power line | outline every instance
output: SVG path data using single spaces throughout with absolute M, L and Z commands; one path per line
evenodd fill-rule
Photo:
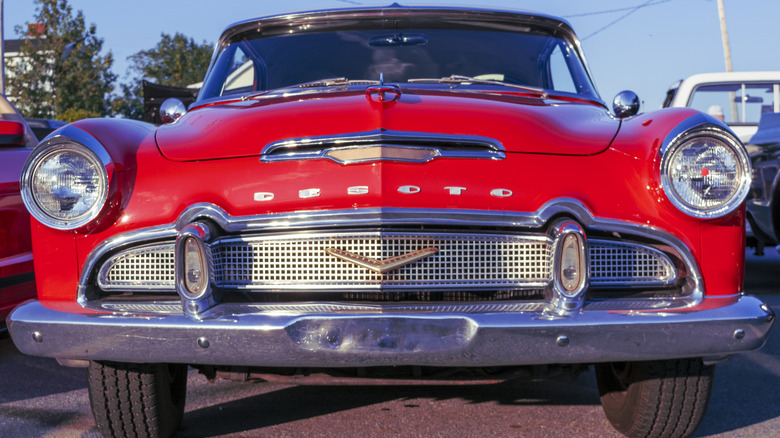
M 627 7 L 625 8 L 613 9 L 609 10 L 597 11 L 584 13 L 569 15 L 563 15 L 562 18 L 574 18 L 587 16 L 607 14 L 619 12 L 630 11 L 634 10 L 638 7 Z M 649 2 L 646 4 L 639 6 L 640 7 L 653 6 L 665 3 L 671 2 L 673 0 L 659 0 L 654 2 Z
M 649 0 L 644 3 L 635 7 L 619 9 L 613 11 L 628 11 L 623 15 L 601 28 L 581 39 L 583 41 L 605 30 L 639 10 L 645 7 L 659 4 L 664 3 L 671 1 L 672 0 L 661 0 L 657 1 Z M 593 15 L 601 13 L 607 13 L 607 11 L 601 11 L 599 12 L 589 13 L 589 15 Z

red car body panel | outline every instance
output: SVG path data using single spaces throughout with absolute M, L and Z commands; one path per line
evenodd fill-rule
M 258 155 L 263 146 L 280 140 L 379 130 L 427 132 L 487 137 L 497 140 L 510 152 L 573 155 L 592 155 L 605 150 L 620 124 L 598 105 L 544 103 L 541 99 L 520 96 L 483 94 L 462 92 L 434 93 L 412 90 L 403 94 L 399 100 L 377 103 L 363 93 L 331 93 L 326 96 L 290 98 L 274 98 L 236 102 L 195 111 L 175 124 L 161 127 L 157 134 L 157 140 L 164 157 L 178 161 L 188 161 Z
M 692 251 L 707 279 L 707 295 L 727 295 L 741 292 L 743 265 L 740 244 L 727 249 L 731 257 L 724 257 L 721 241 L 705 237 L 720 233 L 743 234 L 744 209 L 740 209 L 723 218 L 703 223 L 677 210 L 664 196 L 657 169 L 660 144 L 673 126 L 696 112 L 684 109 L 644 114 L 623 122 L 616 136 L 618 121 L 606 117 L 606 111 L 597 107 L 557 103 L 542 105 L 537 102 L 514 104 L 522 113 L 543 112 L 551 125 L 565 126 L 574 111 L 590 115 L 590 131 L 582 124 L 581 134 L 596 139 L 581 154 L 572 146 L 560 146 L 573 131 L 563 134 L 547 126 L 528 126 L 524 132 L 529 139 L 555 137 L 557 141 L 538 148 L 533 141 L 516 140 L 533 152 L 512 152 L 511 125 L 493 137 L 508 139 L 506 160 L 472 160 L 441 158 L 423 164 L 391 161 L 345 164 L 323 159 L 262 163 L 258 155 L 265 141 L 277 141 L 300 126 L 319 126 L 315 117 L 286 119 L 264 129 L 273 133 L 262 135 L 247 118 L 265 116 L 251 108 L 208 106 L 190 111 L 178 124 L 157 130 L 160 153 L 149 125 L 129 123 L 117 127 L 115 121 L 89 120 L 73 124 L 103 141 L 117 168 L 116 181 L 131 195 L 122 199 L 114 188 L 108 208 L 113 212 L 89 227 L 89 233 L 56 231 L 38 225 L 34 230 L 37 241 L 46 242 L 45 248 L 36 249 L 36 269 L 52 273 L 41 280 L 39 296 L 42 302 L 74 300 L 79 273 L 91 251 L 100 243 L 117 234 L 176 221 L 185 208 L 196 203 L 211 203 L 235 217 L 264 214 L 335 209 L 390 207 L 534 212 L 551 199 L 567 197 L 580 200 L 597 217 L 626 220 L 679 236 Z M 491 130 L 458 130 L 459 123 L 446 124 L 447 117 L 422 124 L 415 117 L 389 118 L 380 128 L 407 131 L 449 127 L 447 132 L 486 136 Z M 319 108 L 334 99 L 337 106 L 363 105 L 364 95 L 327 97 L 295 102 L 299 112 L 307 113 L 306 105 Z M 427 104 L 426 113 L 451 115 L 445 108 L 454 101 L 473 98 L 469 96 L 443 99 L 435 109 Z M 321 196 L 301 200 L 299 191 L 318 186 Z M 213 128 L 216 120 L 241 119 L 247 129 L 241 131 L 228 122 Z M 274 193 L 274 200 L 259 202 L 253 198 L 258 191 Z M 223 144 L 226 137 L 237 148 L 208 149 L 208 143 Z M 347 189 L 353 186 L 368 186 L 367 194 L 347 195 Z M 359 132 L 377 126 L 357 123 L 349 126 Z M 402 193 L 398 188 L 406 186 L 420 187 L 418 193 Z M 490 196 L 493 189 L 507 190 L 511 197 Z M 184 133 L 205 131 L 203 142 Z M 476 95 L 479 104 L 492 101 L 493 96 Z M 465 187 L 459 195 L 452 194 L 446 187 Z M 313 129 L 306 134 L 325 135 L 325 129 Z M 565 155 L 537 153 L 549 148 Z M 499 106 L 504 97 L 494 97 Z M 226 112 L 237 112 L 227 119 Z M 191 129 L 201 123 L 203 129 Z
M 30 233 L 30 217 L 22 201 L 19 189 L 19 178 L 23 164 L 32 150 L 28 148 L 8 149 L 0 149 L 0 158 L 4 162 L 0 169 L 0 243 L 0 301 L 0 326 L 4 325 L 5 318 L 15 306 L 25 300 L 35 296 L 35 283 L 33 275 L 33 260 Z

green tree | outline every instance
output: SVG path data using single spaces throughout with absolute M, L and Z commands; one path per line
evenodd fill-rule
M 79 118 L 109 115 L 111 109 L 110 93 L 117 76 L 111 72 L 113 61 L 110 51 L 106 56 L 101 55 L 103 39 L 97 37 L 95 24 L 86 26 L 83 12 L 79 11 L 74 15 L 73 10 L 66 0 L 34 0 L 36 6 L 35 23 L 27 23 L 23 26 L 17 26 L 14 31 L 25 40 L 20 50 L 23 61 L 8 67 L 8 81 L 7 94 L 25 117 L 55 118 L 70 121 Z
M 161 85 L 184 87 L 188 85 L 202 81 L 210 61 L 213 45 L 205 41 L 200 44 L 180 33 L 171 36 L 162 32 L 161 39 L 154 48 L 138 52 L 127 59 L 131 62 L 131 70 L 140 74 L 143 78 Z
M 116 98 L 113 103 L 115 114 L 130 118 L 141 118 L 143 111 L 143 101 L 141 80 L 145 80 L 161 85 L 183 87 L 203 80 L 210 61 L 212 50 L 212 44 L 205 41 L 199 44 L 193 39 L 179 33 L 172 36 L 162 32 L 160 40 L 154 48 L 138 52 L 128 58 L 131 64 L 129 70 L 132 77 L 130 82 L 122 85 L 122 95 Z

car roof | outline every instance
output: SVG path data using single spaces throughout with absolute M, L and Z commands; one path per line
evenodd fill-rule
M 780 81 L 780 71 L 745 71 L 741 72 L 719 72 L 695 74 L 685 78 L 682 82 L 698 83 L 721 82 L 757 81 Z
M 754 82 L 780 82 L 780 71 L 744 71 L 740 72 L 718 72 L 694 74 L 684 79 L 675 82 L 668 88 L 671 90 L 675 89 L 677 90 L 671 103 L 672 107 L 686 106 L 694 88 L 702 84 L 725 83 Z
M 356 20 L 374 18 L 396 18 L 427 16 L 441 20 L 460 21 L 489 22 L 493 21 L 505 24 L 508 30 L 511 23 L 531 24 L 557 30 L 573 40 L 580 51 L 579 42 L 569 22 L 561 18 L 534 12 L 473 7 L 417 6 L 403 6 L 395 3 L 384 7 L 360 7 L 314 10 L 260 17 L 237 22 L 225 28 L 219 40 L 218 47 L 233 35 L 253 30 L 267 34 L 281 33 L 285 34 L 309 30 L 313 27 L 319 29 L 319 26 L 311 26 L 315 21 Z

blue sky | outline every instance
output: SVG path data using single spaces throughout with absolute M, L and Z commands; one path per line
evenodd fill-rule
M 725 71 L 725 67 L 716 0 L 490 0 L 486 2 L 449 0 L 399 1 L 402 5 L 473 5 L 540 12 L 568 19 L 579 35 L 597 87 L 603 99 L 610 105 L 615 94 L 627 88 L 637 92 L 644 103 L 644 112 L 659 108 L 669 84 L 695 73 Z M 223 29 L 231 23 L 253 17 L 312 9 L 349 7 L 355 5 L 387 5 L 394 1 L 381 2 L 357 0 L 287 0 L 283 1 L 251 0 L 193 0 L 183 1 L 137 0 L 120 2 L 116 0 L 68 0 L 74 10 L 83 10 L 87 23 L 96 23 L 98 35 L 104 39 L 104 50 L 112 52 L 115 60 L 114 69 L 122 81 L 126 80 L 127 57 L 139 51 L 155 47 L 163 32 L 170 34 L 180 32 L 199 41 L 215 42 Z M 780 0 L 724 0 L 734 71 L 780 70 L 778 19 L 780 15 Z M 3 0 L 5 39 L 18 38 L 13 27 L 33 20 L 35 8 L 32 0 Z

